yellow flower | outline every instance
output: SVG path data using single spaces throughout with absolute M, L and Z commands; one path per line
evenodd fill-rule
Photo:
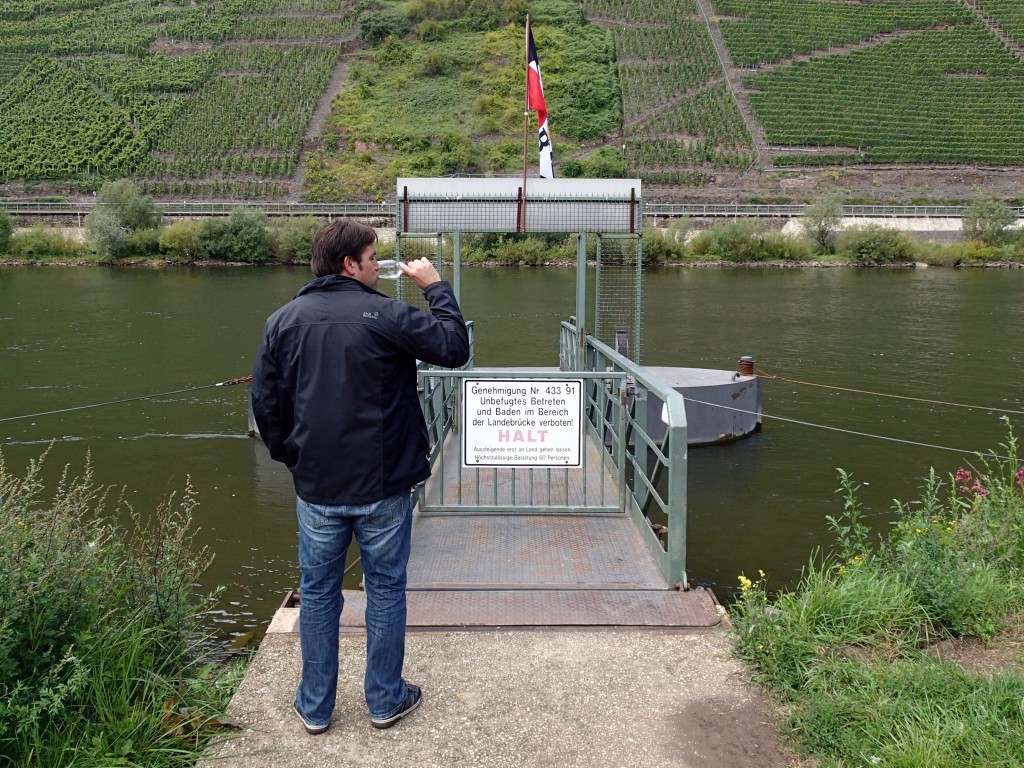
M 760 578 L 764 579 L 766 576 L 765 572 L 764 571 L 759 569 L 758 572 Z
M 747 592 L 748 590 L 752 589 L 753 585 L 752 581 L 748 578 L 741 574 L 738 578 L 741 588 L 743 592 Z
M 915 531 L 918 534 L 922 534 L 925 532 L 920 528 L 916 528 Z

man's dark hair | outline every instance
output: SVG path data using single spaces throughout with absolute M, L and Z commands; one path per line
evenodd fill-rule
M 341 274 L 344 257 L 348 256 L 358 263 L 366 247 L 376 241 L 377 235 L 373 228 L 357 222 L 346 220 L 339 220 L 323 226 L 316 231 L 313 240 L 310 267 L 316 277 Z

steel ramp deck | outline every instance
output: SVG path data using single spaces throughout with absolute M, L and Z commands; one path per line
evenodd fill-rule
M 668 585 L 631 519 L 623 513 L 565 514 L 492 514 L 424 515 L 414 517 L 412 550 L 408 571 L 409 589 L 599 589 L 666 590 Z
M 702 629 L 718 625 L 721 621 L 713 594 L 703 589 L 688 592 L 668 591 L 528 590 L 439 591 L 408 591 L 407 626 L 412 630 L 441 630 L 574 627 L 635 627 L 655 629 Z M 365 593 L 357 590 L 346 590 L 341 625 L 343 631 L 364 631 Z

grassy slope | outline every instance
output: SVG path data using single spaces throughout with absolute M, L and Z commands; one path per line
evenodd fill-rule
M 510 23 L 493 24 L 494 29 L 482 30 L 478 24 L 413 15 L 412 24 L 420 25 L 400 38 L 395 36 L 359 53 L 351 68 L 349 84 L 336 99 L 325 132 L 325 147 L 310 157 L 306 180 L 308 196 L 316 200 L 344 199 L 356 196 L 391 196 L 395 176 L 431 176 L 453 174 L 507 174 L 522 169 L 523 103 L 525 85 L 524 30 L 517 14 Z M 585 143 L 601 143 L 618 132 L 620 121 L 618 97 L 612 66 L 613 48 L 603 29 L 581 23 L 575 4 L 566 0 L 547 0 L 530 4 L 543 79 L 556 166 L 567 158 L 585 156 Z M 530 165 L 537 164 L 536 116 L 531 114 L 528 148 Z M 405 19 L 408 3 L 383 3 L 383 11 Z

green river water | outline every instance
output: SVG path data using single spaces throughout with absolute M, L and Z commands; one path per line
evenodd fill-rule
M 789 378 L 1024 412 L 1024 270 L 683 269 L 665 268 L 645 274 L 643 363 L 733 369 L 739 355 L 754 355 L 760 368 Z M 26 414 L 216 382 L 248 374 L 264 318 L 293 295 L 309 274 L 300 268 L 15 268 L 0 268 L 0 419 Z M 212 619 L 222 636 L 261 630 L 298 576 L 291 478 L 246 431 L 245 387 L 237 386 L 35 418 L 0 421 L 0 443 L 7 466 L 19 472 L 53 441 L 46 474 L 55 480 L 65 462 L 80 468 L 90 453 L 98 481 L 126 486 L 130 502 L 145 513 L 190 479 L 199 497 L 197 540 L 216 555 L 203 587 L 226 586 Z M 889 442 L 765 418 L 762 432 L 734 444 L 690 450 L 688 571 L 692 582 L 710 586 L 727 599 L 740 572 L 767 571 L 771 588 L 792 584 L 816 548 L 830 545 L 825 516 L 840 511 L 836 467 L 854 472 L 871 522 L 882 531 L 891 518 L 891 499 L 912 497 L 930 465 L 944 473 L 963 465 L 971 455 Z M 462 278 L 463 309 L 476 325 L 477 367 L 557 365 L 558 322 L 574 312 L 574 272 L 568 269 L 465 269 Z M 972 451 L 995 449 L 1007 434 L 997 412 L 902 401 L 766 380 L 763 393 L 764 414 Z M 1009 417 L 1022 432 L 1024 416 Z

